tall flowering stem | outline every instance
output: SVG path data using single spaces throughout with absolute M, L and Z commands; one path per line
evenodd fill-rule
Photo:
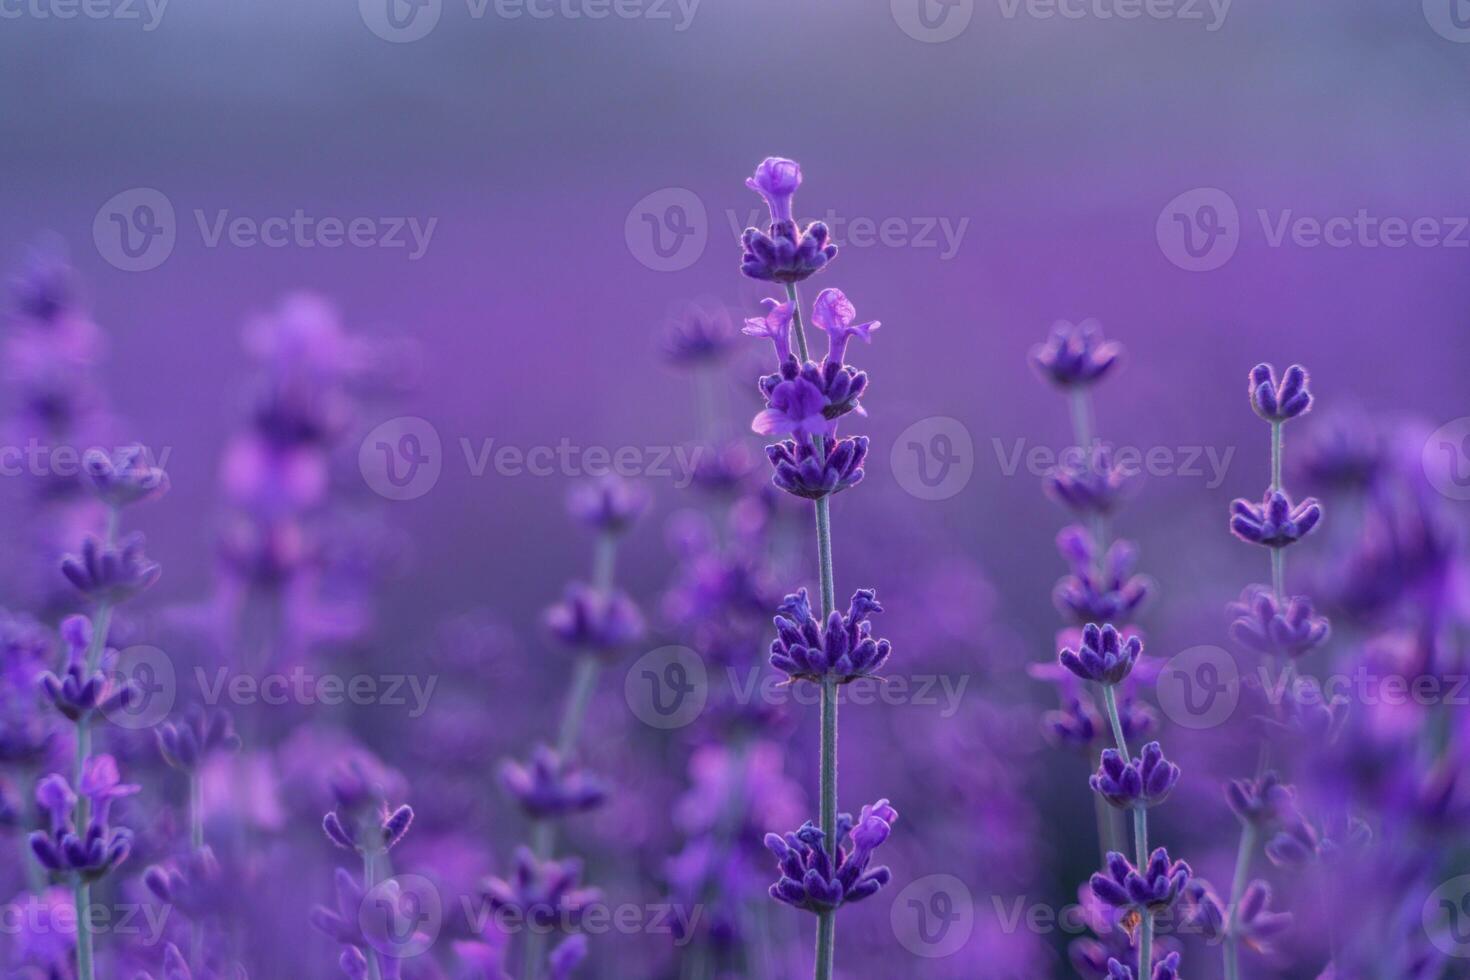
M 782 876 L 770 890 L 773 898 L 817 915 L 814 978 L 831 978 L 835 955 L 835 913 L 843 904 L 871 896 L 892 877 L 886 867 L 868 868 L 871 852 L 886 839 L 898 814 L 885 800 L 864 808 L 858 820 L 838 812 L 838 687 L 877 671 L 890 655 L 889 643 L 872 637 L 868 616 L 882 609 L 871 590 L 858 590 L 845 616 L 837 607 L 833 565 L 830 496 L 861 482 L 868 443 L 866 437 L 837 437 L 837 420 L 859 408 L 859 398 L 867 387 L 867 375 L 846 364 L 845 353 L 852 337 L 869 341 L 879 322 L 856 323 L 856 308 L 839 289 L 824 289 L 813 303 L 810 323 L 828 335 L 828 350 L 820 364 L 811 359 L 797 285 L 826 267 L 838 252 L 821 222 L 798 228 L 791 203 L 802 180 L 800 167 L 790 159 L 771 157 L 763 161 L 747 184 L 767 201 L 772 219 L 767 232 L 748 228 L 743 237 L 742 271 L 753 279 L 784 284 L 786 300 L 766 299 L 766 315 L 746 320 L 744 333 L 772 341 L 778 369 L 758 383 L 768 405 L 751 425 L 759 435 L 790 437 L 767 448 L 777 488 L 814 503 L 817 548 L 819 616 L 814 616 L 805 590 L 787 597 L 781 607 L 770 661 L 793 682 L 815 683 L 820 688 L 819 821 L 787 835 L 767 835 L 766 843 L 777 858 Z
M 1291 670 L 1293 661 L 1326 642 L 1331 632 L 1326 620 L 1315 615 L 1310 599 L 1300 596 L 1288 598 L 1285 585 L 1285 549 L 1308 534 L 1321 522 L 1322 506 L 1312 497 L 1294 503 L 1283 484 L 1283 430 L 1286 423 L 1307 413 L 1314 404 L 1306 369 L 1294 364 L 1278 378 L 1273 366 L 1262 363 L 1250 370 L 1247 395 L 1254 412 L 1270 425 L 1270 483 L 1260 504 L 1241 498 L 1232 503 L 1230 527 L 1237 539 L 1269 549 L 1272 585 L 1251 585 L 1230 608 L 1234 618 L 1230 631 L 1237 643 Z M 1246 895 L 1265 889 L 1265 882 L 1249 883 L 1249 873 L 1256 849 L 1283 807 L 1284 788 L 1279 785 L 1275 774 L 1266 770 L 1270 745 L 1263 740 L 1255 780 L 1238 782 L 1227 788 L 1227 798 L 1243 825 L 1228 904 L 1225 911 L 1223 952 L 1225 980 L 1240 980 L 1239 946 L 1244 933 L 1260 924 L 1242 921 Z

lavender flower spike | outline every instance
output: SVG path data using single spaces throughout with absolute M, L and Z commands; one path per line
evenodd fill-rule
M 624 592 L 613 590 L 605 593 L 581 583 L 572 583 L 567 588 L 564 600 L 548 609 L 545 614 L 546 625 L 557 638 L 567 645 L 608 657 L 638 639 L 644 632 L 644 620 L 636 605 Z
M 1100 627 L 1090 622 L 1084 627 L 1078 651 L 1065 647 L 1059 652 L 1058 659 L 1060 663 L 1078 677 L 1105 685 L 1116 685 L 1128 676 L 1142 652 L 1142 643 L 1135 635 L 1124 641 L 1116 628 L 1110 624 Z
M 49 672 L 42 673 L 38 678 L 41 690 L 48 701 L 65 717 L 74 722 L 91 717 L 95 712 L 109 713 L 115 709 L 128 707 L 139 694 L 132 682 L 121 682 L 109 672 L 99 670 L 87 675 L 85 657 L 93 636 L 91 623 L 85 616 L 72 616 L 63 621 L 60 631 L 68 650 L 67 666 L 60 676 Z
M 840 492 L 858 484 L 865 476 L 863 464 L 866 458 L 869 442 L 866 436 L 837 438 L 825 436 L 820 454 L 810 442 L 785 440 L 765 448 L 774 470 L 771 483 L 785 492 L 804 499 L 817 500 Z
M 1301 365 L 1291 365 L 1278 383 L 1272 365 L 1261 363 L 1250 372 L 1249 395 L 1253 410 L 1264 420 L 1277 424 L 1299 417 L 1309 411 L 1313 400 L 1308 388 L 1308 374 Z
M 612 534 L 624 533 L 636 521 L 649 504 L 649 494 L 645 488 L 614 474 L 609 474 L 604 477 L 574 486 L 568 494 L 567 507 L 572 516 L 589 527 Z
M 826 400 L 820 387 L 804 377 L 778 382 L 769 394 L 769 407 L 756 416 L 751 427 L 754 432 L 764 435 L 779 435 L 792 434 L 804 442 L 815 436 L 831 435 L 834 427 L 825 414 Z
M 872 853 L 887 839 L 898 816 L 897 811 L 885 799 L 863 807 L 857 822 L 846 812 L 837 817 L 837 845 L 832 855 L 825 847 L 825 836 L 810 820 L 794 833 L 765 835 L 765 844 L 777 858 L 782 877 L 770 888 L 770 895 L 779 901 L 819 915 L 871 896 L 889 882 L 892 874 L 886 866 L 869 869 Z
M 1090 885 L 1094 895 L 1107 904 L 1123 910 L 1156 913 L 1168 911 L 1178 900 L 1193 875 L 1189 865 L 1182 861 L 1171 862 L 1166 849 L 1161 847 L 1154 851 L 1143 871 L 1136 869 L 1123 854 L 1115 852 L 1108 853 L 1106 872 L 1092 875 Z
M 154 730 L 161 757 L 170 767 L 186 773 L 196 771 L 209 754 L 217 750 L 231 752 L 238 750 L 241 744 L 228 713 L 218 708 L 207 708 L 193 703 L 186 711 L 183 718 L 175 722 L 164 722 Z
M 772 157 L 763 161 L 752 178 L 747 180 L 747 186 L 761 194 L 770 208 L 772 222 L 767 233 L 748 227 L 742 237 L 742 273 L 757 280 L 791 283 L 803 281 L 827 265 L 837 255 L 837 247 L 829 243 L 830 231 L 823 222 L 813 222 L 803 231 L 798 229 L 792 210 L 792 199 L 801 181 L 800 166 L 789 159 Z
M 98 497 L 114 508 L 154 499 L 164 494 L 169 489 L 169 480 L 166 472 L 156 465 L 151 451 L 142 445 L 134 444 L 118 449 L 112 456 L 100 449 L 90 449 L 83 455 L 82 467 L 88 482 Z
M 1235 616 L 1230 629 L 1232 637 L 1241 645 L 1256 652 L 1290 658 L 1300 657 L 1325 643 L 1332 633 L 1327 618 L 1316 616 L 1310 599 L 1303 596 L 1293 597 L 1283 605 L 1278 602 L 1272 588 L 1257 584 L 1246 588 L 1237 602 L 1230 605 L 1229 612 Z
M 1091 787 L 1111 805 L 1120 809 L 1150 808 L 1164 802 L 1172 792 L 1180 776 L 1179 767 L 1165 759 L 1160 745 L 1156 740 L 1144 746 L 1141 756 L 1126 762 L 1116 749 L 1103 750 L 1099 771 L 1089 779 Z
M 1046 342 L 1033 348 L 1029 356 L 1033 366 L 1041 376 L 1059 388 L 1068 389 L 1091 385 L 1103 377 L 1113 366 L 1121 353 L 1121 345 L 1103 340 L 1100 324 L 1095 320 L 1090 319 L 1076 325 L 1066 321 L 1059 321 L 1053 326 L 1051 334 Z
M 80 556 L 67 556 L 62 563 L 62 572 L 80 592 L 97 602 L 113 604 L 126 600 L 152 586 L 161 575 L 161 566 L 145 557 L 143 535 L 134 532 L 115 546 L 105 544 L 94 537 L 87 537 Z
M 847 343 L 854 336 L 860 337 L 864 342 L 871 342 L 871 334 L 882 325 L 878 320 L 855 324 L 856 308 L 840 289 L 828 288 L 820 292 L 813 306 L 812 320 L 815 325 L 828 335 L 829 347 L 826 359 L 827 364 L 843 364 Z
M 767 308 L 766 315 L 758 318 L 747 318 L 742 331 L 745 335 L 770 339 L 774 345 L 778 365 L 783 364 L 792 357 L 791 344 L 791 330 L 795 308 L 795 303 L 791 301 L 781 302 L 773 298 L 767 298 L 761 301 Z
M 510 759 L 502 762 L 499 773 L 502 786 L 516 800 L 527 815 L 534 819 L 543 819 L 585 812 L 596 808 L 606 799 L 607 789 L 601 782 L 561 757 L 554 749 L 540 744 L 533 750 L 528 765 Z
M 341 810 L 330 810 L 323 818 L 322 827 L 329 839 L 339 847 L 366 855 L 382 854 L 397 844 L 406 835 L 414 815 L 411 807 L 403 805 L 390 812 L 386 804 L 380 804 L 374 812 L 369 812 L 359 819 L 348 816 L 345 820 Z
M 1241 540 L 1274 548 L 1284 548 L 1303 538 L 1319 523 L 1322 516 L 1322 509 L 1317 499 L 1309 497 L 1295 504 L 1284 491 L 1267 489 L 1260 506 L 1241 497 L 1232 503 L 1231 531 Z
M 874 640 L 868 616 L 883 609 L 872 590 L 858 590 L 853 596 L 846 616 L 834 609 L 824 626 L 814 618 L 806 590 L 802 589 L 796 594 L 786 596 L 775 619 L 778 636 L 772 643 L 770 662 L 792 680 L 802 679 L 817 682 L 830 677 L 840 685 L 871 675 L 885 663 L 892 651 L 887 639 Z

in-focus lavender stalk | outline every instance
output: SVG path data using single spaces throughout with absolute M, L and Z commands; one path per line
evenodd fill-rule
M 1283 683 L 1290 683 L 1293 661 L 1325 643 L 1331 634 L 1328 622 L 1315 614 L 1311 601 L 1306 596 L 1287 597 L 1285 583 L 1285 549 L 1319 525 L 1323 510 L 1314 497 L 1294 503 L 1283 486 L 1283 429 L 1286 422 L 1306 414 L 1314 404 L 1306 369 L 1292 364 L 1278 380 L 1274 367 L 1263 363 L 1250 370 L 1247 395 L 1255 413 L 1270 424 L 1270 483 L 1260 504 L 1240 498 L 1232 504 L 1230 530 L 1241 540 L 1268 548 L 1271 559 L 1271 586 L 1249 585 L 1238 602 L 1229 608 L 1234 618 L 1230 631 L 1237 642 L 1283 666 Z M 1238 781 L 1227 788 L 1227 799 L 1243 825 L 1228 903 L 1224 911 L 1223 948 L 1225 980 L 1240 980 L 1239 947 L 1263 906 L 1258 896 L 1269 895 L 1269 886 L 1263 881 L 1249 882 L 1250 866 L 1264 836 L 1285 819 L 1291 807 L 1290 792 L 1280 785 L 1276 774 L 1268 770 L 1270 743 L 1263 738 L 1254 781 Z M 1271 923 L 1275 932 L 1289 924 L 1289 918 L 1277 914 Z
M 797 285 L 828 265 L 838 252 L 820 221 L 799 231 L 791 203 L 803 177 L 796 161 L 774 157 L 764 159 L 746 185 L 766 199 L 771 215 L 769 234 L 749 228 L 743 238 L 742 271 L 751 278 L 785 284 L 786 302 L 767 299 L 765 316 L 746 320 L 745 333 L 773 341 L 778 369 L 759 382 L 768 407 L 756 416 L 752 428 L 761 435 L 788 435 L 792 438 L 767 448 L 776 487 L 814 503 L 821 617 L 814 617 L 805 591 L 786 597 L 770 661 L 793 682 L 806 681 L 820 686 L 819 821 L 786 836 L 768 835 L 765 842 L 777 857 L 783 876 L 770 890 L 774 898 L 818 915 L 814 978 L 829 980 L 835 956 L 835 914 L 840 905 L 870 896 L 890 880 L 886 866 L 867 870 L 872 850 L 885 840 L 898 813 L 884 800 L 864 809 L 858 822 L 837 813 L 838 687 L 875 671 L 889 656 L 889 643 L 873 639 L 867 615 L 881 610 L 871 590 L 858 590 L 845 617 L 837 608 L 832 549 L 830 497 L 862 481 L 867 438 L 837 438 L 836 424 L 844 414 L 861 410 L 857 399 L 866 389 L 868 376 L 845 363 L 845 352 L 853 336 L 869 342 L 879 322 L 856 323 L 856 308 L 840 290 L 829 288 L 819 293 L 812 307 L 812 324 L 828 335 L 828 350 L 821 364 L 811 361 Z

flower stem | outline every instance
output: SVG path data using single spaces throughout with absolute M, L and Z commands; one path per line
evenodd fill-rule
M 786 283 L 786 291 L 788 299 L 793 305 L 793 315 L 792 326 L 799 358 L 803 363 L 809 359 L 809 349 L 804 331 L 800 305 L 795 283 Z
M 1284 575 L 1284 566 L 1285 548 L 1275 547 L 1270 549 L 1271 553 L 1271 559 L 1273 590 L 1278 606 L 1283 605 L 1285 600 Z
M 1148 978 L 1152 971 L 1153 914 L 1145 906 L 1141 911 L 1139 938 L 1139 978 Z M 1133 812 L 1136 859 L 1138 871 L 1144 874 L 1148 859 L 1148 841 L 1147 808 L 1138 806 Z
M 1126 761 L 1131 760 L 1121 723 L 1114 687 L 1110 685 L 1103 685 L 1103 692 L 1104 702 L 1114 737 L 1119 751 Z
M 823 680 L 820 713 L 821 733 L 820 756 L 820 824 L 829 853 L 835 860 L 836 842 L 838 720 L 837 690 L 835 680 L 829 677 Z M 830 502 L 826 497 L 817 499 L 815 506 L 818 549 L 819 582 L 824 623 L 835 609 L 835 591 L 831 537 Z M 835 916 L 831 910 L 819 915 L 814 980 L 831 980 L 835 950 Z
M 1078 387 L 1073 390 L 1070 397 L 1071 416 L 1076 446 L 1084 453 L 1082 462 L 1085 468 L 1091 461 L 1087 458 L 1090 451 L 1092 440 L 1092 413 L 1089 393 L 1085 387 Z
M 1279 491 L 1282 487 L 1282 459 L 1283 455 L 1282 442 L 1283 422 L 1273 422 L 1271 426 L 1271 491 Z
M 374 858 L 371 853 L 363 851 L 363 887 L 365 896 L 371 892 L 375 885 Z M 381 980 L 381 973 L 377 957 L 379 952 L 368 942 L 366 953 L 369 980 Z
M 79 980 L 94 980 L 94 962 L 93 939 L 90 917 L 90 884 L 78 879 L 74 886 L 74 901 L 77 925 L 77 959 Z
M 1236 861 L 1226 922 L 1226 932 L 1224 950 L 1225 980 L 1239 980 L 1239 963 L 1238 944 L 1234 921 L 1246 884 L 1257 838 L 1257 832 L 1254 824 L 1244 823 Z

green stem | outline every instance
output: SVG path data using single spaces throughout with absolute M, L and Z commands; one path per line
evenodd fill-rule
M 368 895 L 375 886 L 374 856 L 370 853 L 363 851 L 363 881 L 364 895 Z M 369 980 L 381 980 L 381 971 L 379 966 L 377 950 L 369 943 L 366 950 Z
M 823 680 L 820 713 L 821 733 L 820 756 L 820 824 L 829 853 L 834 853 L 836 838 L 838 722 L 837 686 L 834 679 L 828 677 Z M 822 606 L 822 622 L 826 621 L 835 608 L 835 589 L 831 537 L 830 502 L 826 497 L 817 499 L 815 507 L 818 548 L 819 582 Z M 831 980 L 835 954 L 835 915 L 829 911 L 819 915 L 814 975 L 815 980 Z
M 1103 691 L 1104 703 L 1118 750 L 1123 756 L 1125 761 L 1130 761 L 1132 757 L 1129 752 L 1122 727 L 1114 687 L 1110 685 L 1103 685 Z
M 1224 949 L 1225 980 L 1239 980 L 1239 963 L 1238 942 L 1235 929 L 1235 919 L 1246 885 L 1257 839 L 1257 830 L 1253 824 L 1244 823 L 1236 861 L 1226 921 L 1226 933 Z
M 786 291 L 788 299 L 793 305 L 793 332 L 799 358 L 803 363 L 809 359 L 808 346 L 804 331 L 801 310 L 795 283 L 786 283 Z
M 1146 906 L 1141 911 L 1139 947 L 1139 977 L 1146 978 L 1151 975 L 1152 965 L 1153 915 Z M 1137 867 L 1140 874 L 1144 873 L 1148 858 L 1148 841 L 1147 808 L 1139 807 L 1134 810 L 1134 830 Z
M 1276 491 L 1282 489 L 1282 459 L 1283 455 L 1282 442 L 1283 423 L 1273 421 L 1271 433 L 1271 490 Z
M 1273 587 L 1275 597 L 1279 606 L 1284 605 L 1285 599 L 1284 575 L 1285 576 L 1284 566 L 1285 548 L 1275 547 L 1270 549 Z
M 558 754 L 565 756 L 574 750 L 593 694 L 601 665 L 594 655 L 582 655 L 576 662 L 573 679 L 560 725 L 557 747 Z
M 1077 447 L 1084 453 L 1082 461 L 1085 467 L 1092 462 L 1088 457 L 1092 442 L 1092 414 L 1089 394 L 1085 388 L 1077 388 L 1071 393 L 1070 404 L 1074 437 Z

